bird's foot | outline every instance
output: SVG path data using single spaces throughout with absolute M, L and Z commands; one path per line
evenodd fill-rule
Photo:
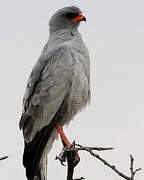
M 63 129 L 59 123 L 58 124 L 57 122 L 56 127 L 60 135 L 64 148 L 63 147 L 62 151 L 57 159 L 59 159 L 62 165 L 63 165 L 63 162 L 65 162 L 67 157 L 68 157 L 68 153 L 72 154 L 71 155 L 71 161 L 74 167 L 79 163 L 80 159 L 80 158 L 77 151 L 70 151 L 71 149 L 72 147 L 72 149 L 75 148 L 75 141 L 71 144 L 67 137 L 66 136 L 63 131 Z M 64 150 L 65 148 L 69 151 Z
M 79 155 L 77 151 L 74 151 L 75 145 L 75 141 L 70 145 L 72 146 L 68 147 L 64 144 L 64 146 L 60 154 L 58 155 L 60 156 L 56 156 L 56 160 L 58 159 L 61 163 L 64 167 L 65 166 L 64 162 L 66 162 L 66 158 L 70 163 L 71 161 L 71 166 L 74 167 L 79 163 L 80 159 Z
M 57 159 L 59 159 L 62 165 L 64 165 L 63 162 L 65 162 L 67 157 L 69 156 L 73 165 L 74 168 L 79 162 L 80 160 L 80 158 L 77 151 L 72 151 L 70 150 L 75 148 L 75 141 L 71 144 L 67 138 L 63 131 L 63 129 L 59 123 L 58 124 L 57 122 L 56 127 L 59 133 L 64 147 L 63 147 L 62 151 Z
M 64 162 L 66 162 L 66 157 L 67 157 L 66 153 L 68 153 L 64 150 L 64 146 L 60 154 L 59 155 L 58 157 L 57 155 L 55 159 L 60 161 L 63 166 L 65 166 Z

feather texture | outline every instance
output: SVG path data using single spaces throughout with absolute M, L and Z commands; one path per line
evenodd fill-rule
M 23 163 L 26 169 L 26 175 L 28 179 L 29 180 L 33 180 L 34 178 L 34 176 L 41 177 L 40 174 L 40 170 L 39 165 L 42 155 L 43 152 L 45 147 L 49 140 L 49 138 L 53 130 L 56 125 L 57 122 L 61 120 L 63 115 L 67 112 L 67 99 L 65 98 L 62 103 L 60 107 L 55 115 L 49 124 L 43 128 L 38 132 L 37 133 L 34 138 L 30 143 L 25 142 L 25 148 L 23 158 Z

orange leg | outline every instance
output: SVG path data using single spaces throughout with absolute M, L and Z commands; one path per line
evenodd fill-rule
M 71 147 L 71 144 L 67 138 L 63 131 L 63 129 L 58 122 L 56 125 L 56 127 L 61 137 L 63 144 L 67 146 L 67 147 Z M 76 150 L 75 155 L 74 166 L 78 164 L 76 163 L 78 163 L 80 159 L 77 151 Z
M 67 138 L 63 131 L 63 129 L 58 122 L 56 125 L 56 127 L 60 135 L 62 140 L 66 145 L 68 147 L 72 146 L 71 145 L 71 144 Z

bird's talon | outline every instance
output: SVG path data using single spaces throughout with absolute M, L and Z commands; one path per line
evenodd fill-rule
M 62 165 L 64 166 L 66 165 L 62 162 L 65 162 L 67 160 L 63 158 L 64 157 L 56 156 L 55 160 L 59 160 Z
M 60 161 L 61 163 L 61 165 L 66 166 L 63 162 L 64 161 Z

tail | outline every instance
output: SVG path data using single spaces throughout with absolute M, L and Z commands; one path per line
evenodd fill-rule
M 47 156 L 45 156 L 40 162 L 38 172 L 38 176 L 36 177 L 35 175 L 34 180 L 46 180 L 47 178 Z
M 29 143 L 25 142 L 25 145 L 23 157 L 23 164 L 26 169 L 26 175 L 28 180 L 46 180 L 46 171 L 47 161 L 45 156 L 41 161 L 42 155 L 47 144 L 48 142 L 52 132 L 55 127 L 57 122 L 61 120 L 63 115 L 66 113 L 67 109 L 67 104 L 66 100 L 63 100 L 63 102 L 57 112 L 54 117 L 49 124 L 42 129 L 36 134 L 34 139 L 30 142 Z
M 41 177 L 41 171 L 40 162 L 42 155 L 43 152 L 46 145 L 53 130 L 56 125 L 56 124 L 58 120 L 57 118 L 54 118 L 48 126 L 44 127 L 41 131 L 37 133 L 34 139 L 30 143 L 26 143 L 25 141 L 25 145 L 23 157 L 23 164 L 26 169 L 26 175 L 28 180 L 34 180 L 35 175 L 36 176 L 40 179 L 38 180 L 46 180 Z

